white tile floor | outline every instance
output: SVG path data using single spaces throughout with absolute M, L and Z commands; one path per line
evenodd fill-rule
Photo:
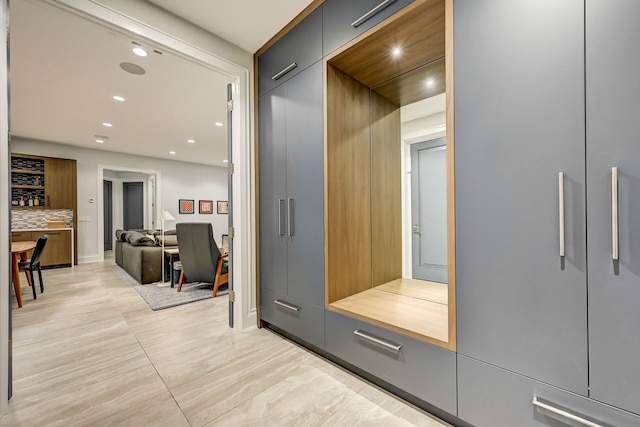
M 115 272 L 113 260 L 44 272 L 45 292 L 33 302 L 29 286 L 23 286 L 24 308 L 14 310 L 13 342 L 14 392 L 7 415 L 0 419 L 0 426 L 30 427 L 37 426 L 322 426 L 440 426 L 445 424 L 292 343 L 266 330 L 254 330 L 244 333 L 227 328 L 227 297 L 223 296 L 155 312 L 150 310 L 137 293 Z

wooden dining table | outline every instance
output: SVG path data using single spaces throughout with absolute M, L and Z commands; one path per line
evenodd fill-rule
M 19 309 L 22 307 L 22 300 L 20 278 L 19 274 L 18 257 L 21 259 L 27 259 L 27 251 L 34 249 L 36 245 L 36 241 L 22 241 L 18 242 L 12 242 L 11 246 L 12 260 L 12 280 Z

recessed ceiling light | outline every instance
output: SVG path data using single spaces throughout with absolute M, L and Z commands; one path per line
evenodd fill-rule
M 102 125 L 106 127 L 110 127 L 114 126 L 112 124 L 107 122 L 103 122 Z
M 169 154 L 174 155 L 177 153 L 174 151 L 169 151 Z
M 426 81 L 426 85 L 429 86 L 429 87 L 434 85 L 434 81 L 433 79 L 429 79 Z
M 187 142 L 189 143 L 193 143 L 191 144 L 195 143 L 195 140 L 193 139 L 188 139 Z
M 401 53 L 401 49 L 397 47 L 395 48 L 394 48 L 393 52 L 392 52 L 394 56 L 399 56 Z
M 222 127 L 223 125 L 224 124 L 220 122 L 216 122 L 215 125 L 219 127 Z
M 113 98 L 114 100 L 122 102 L 125 101 L 125 98 L 121 96 L 117 95 L 113 96 Z
M 228 163 L 230 161 L 226 159 L 223 160 L 224 163 Z
M 132 49 L 132 52 L 138 56 L 142 57 L 146 57 L 148 55 L 146 51 L 141 47 L 139 46 L 137 46 Z
M 96 143 L 100 143 L 101 144 L 105 142 L 104 140 L 100 139 L 96 139 Z

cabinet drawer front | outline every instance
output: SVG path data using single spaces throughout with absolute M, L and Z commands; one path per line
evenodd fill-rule
M 27 231 L 23 232 L 12 232 L 12 241 L 18 242 L 21 241 L 29 241 L 33 240 L 31 232 Z
M 341 359 L 443 410 L 455 415 L 457 411 L 456 398 L 456 358 L 454 353 L 366 323 L 328 310 L 325 315 L 326 321 L 326 350 Z
M 570 425 L 582 426 L 586 424 L 570 420 L 568 416 L 590 421 L 595 425 L 623 427 L 640 425 L 640 417 L 627 413 L 578 395 L 552 387 L 528 378 L 458 354 L 458 417 L 478 427 L 488 426 L 495 427 L 561 426 Z M 549 405 L 549 410 L 533 405 L 534 397 L 542 404 Z M 557 414 L 558 410 L 569 414 L 565 415 Z
M 286 81 L 317 61 L 322 58 L 322 7 L 319 7 L 266 51 L 258 57 L 258 90 L 260 96 L 268 91 Z
M 294 298 L 265 289 L 261 288 L 260 293 L 261 304 L 260 305 L 260 315 L 261 319 L 319 348 L 324 349 L 324 309 L 298 300 Z
M 414 1 L 412 0 L 347 0 L 328 0 L 323 3 L 323 56 L 325 56 L 395 13 Z

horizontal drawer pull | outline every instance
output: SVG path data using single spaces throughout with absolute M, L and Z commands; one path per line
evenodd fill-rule
M 272 80 L 276 81 L 287 73 L 292 70 L 298 66 L 298 64 L 294 62 L 273 76 L 272 75 Z
M 379 4 L 368 12 L 366 13 L 351 24 L 352 27 L 357 27 L 366 21 L 371 17 L 383 9 L 391 5 L 396 0 L 385 0 Z
M 357 329 L 353 331 L 355 335 L 364 339 L 371 341 L 388 348 L 396 351 L 400 351 L 403 345 L 394 344 L 394 343 L 383 340 L 360 331 Z
M 283 302 L 279 300 L 274 300 L 273 302 L 278 305 L 293 311 L 300 311 L 301 308 L 299 307 L 294 306 L 287 303 Z
M 534 395 L 533 401 L 533 405 L 538 407 L 549 411 L 566 418 L 577 422 L 589 427 L 604 427 L 601 425 L 589 420 L 583 418 L 561 409 L 555 407 L 539 400 Z

